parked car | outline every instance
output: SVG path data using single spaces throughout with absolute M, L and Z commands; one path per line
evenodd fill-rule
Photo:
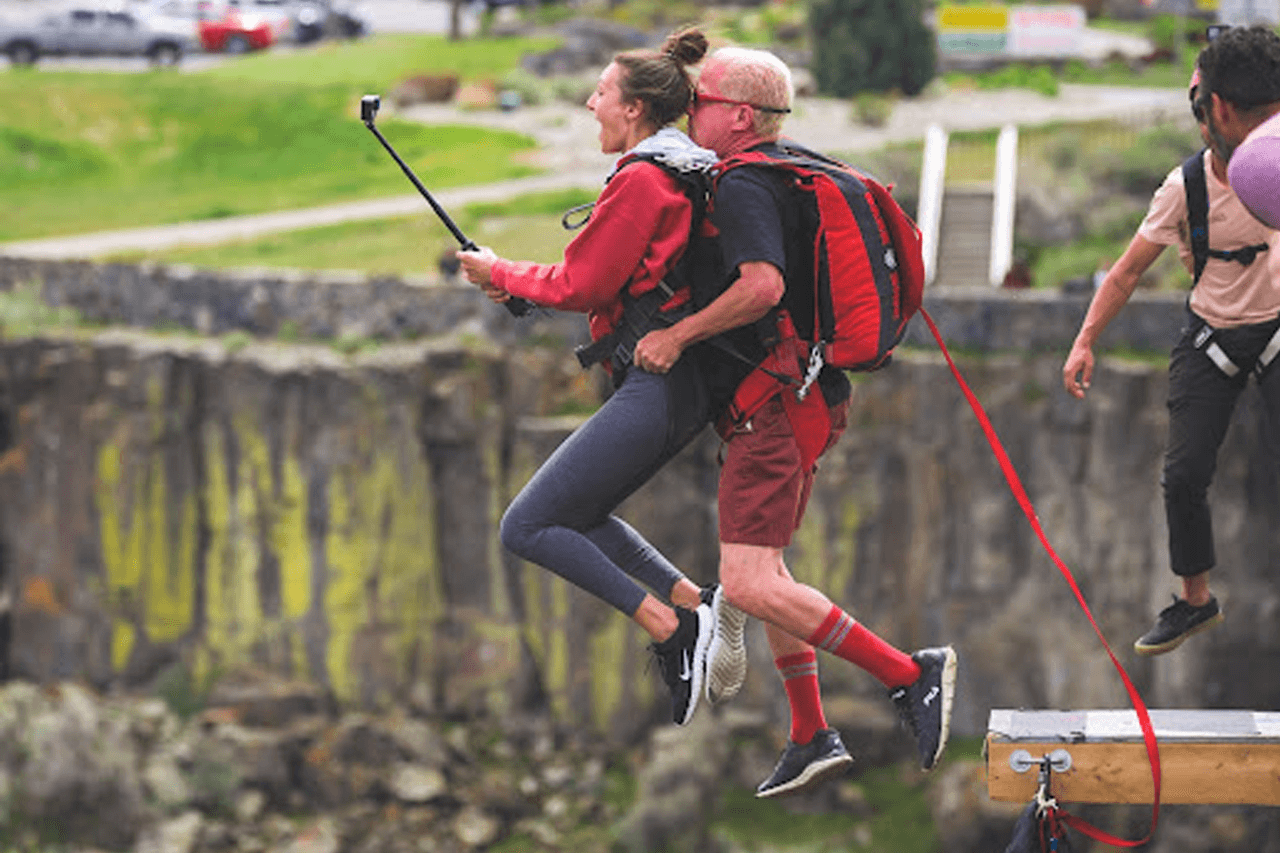
M 370 29 L 366 15 L 360 6 L 336 0 L 328 3 L 328 15 L 325 19 L 324 26 L 325 35 L 337 38 L 356 38 L 366 35 Z
M 51 13 L 30 15 L 22 22 L 0 23 L 0 48 L 15 66 L 33 65 L 43 55 L 145 55 L 156 65 L 175 65 L 194 45 L 194 31 L 191 21 L 160 14 L 140 13 L 117 7 L 102 8 L 84 5 L 69 7 Z
M 228 5 L 244 12 L 257 14 L 271 21 L 278 29 L 278 40 L 286 40 L 301 44 L 313 42 L 329 36 L 355 37 L 363 34 L 365 29 L 364 21 L 352 7 L 332 3 L 327 0 L 224 0 Z
M 281 39 L 289 28 L 288 18 L 269 18 L 259 13 L 243 10 L 235 6 L 227 6 L 216 9 L 206 6 L 201 7 L 198 28 L 199 40 L 206 51 L 239 54 L 267 48 Z
M 293 9 L 294 29 L 294 40 L 300 43 L 307 43 L 326 38 L 357 38 L 366 34 L 368 27 L 364 14 L 354 5 L 332 0 L 292 0 L 287 4 Z

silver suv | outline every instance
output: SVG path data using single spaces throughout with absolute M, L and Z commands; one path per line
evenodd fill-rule
M 186 19 L 146 13 L 139 14 L 120 8 L 100 8 L 85 5 L 72 7 L 30 19 L 25 23 L 0 22 L 0 48 L 15 66 L 33 65 L 42 55 L 146 55 L 154 65 L 175 65 L 195 42 L 194 23 Z

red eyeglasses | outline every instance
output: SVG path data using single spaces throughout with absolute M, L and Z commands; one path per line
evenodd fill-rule
M 791 108 L 781 108 L 758 105 L 745 101 L 701 92 L 695 89 L 693 95 L 693 106 L 696 107 L 700 102 L 713 103 L 722 103 L 736 105 L 745 105 L 762 112 L 780 114 L 787 114 L 791 112 Z

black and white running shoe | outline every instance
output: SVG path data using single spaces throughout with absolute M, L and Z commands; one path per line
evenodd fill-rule
M 715 584 L 702 590 L 702 601 L 711 607 L 713 618 L 713 632 L 707 658 L 706 696 L 709 702 L 713 704 L 732 697 L 739 691 L 745 679 L 747 668 L 747 660 L 744 637 L 746 614 L 727 600 L 721 585 Z
M 931 769 L 940 757 L 947 744 L 958 658 L 951 646 L 921 650 L 913 654 L 912 658 L 921 669 L 921 674 L 914 683 L 891 690 L 889 694 L 902 718 L 917 738 L 921 767 L 926 770 Z
M 756 794 L 757 798 L 769 798 L 798 793 L 812 788 L 826 780 L 844 774 L 855 761 L 846 749 L 837 731 L 830 728 L 817 730 L 809 743 L 799 746 L 789 739 L 772 774 L 758 786 Z
M 704 684 L 707 652 L 713 631 L 711 608 L 703 603 L 695 612 L 676 606 L 679 624 L 674 634 L 666 640 L 649 646 L 656 659 L 663 679 L 672 694 L 673 723 L 684 726 L 692 717 Z

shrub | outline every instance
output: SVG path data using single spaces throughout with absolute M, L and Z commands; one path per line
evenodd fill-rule
M 1137 196 L 1149 196 L 1159 186 L 1173 166 L 1192 154 L 1197 148 L 1195 137 L 1180 128 L 1166 125 L 1143 132 L 1130 146 L 1112 153 L 1103 170 L 1103 179 L 1125 192 Z
M 933 34 L 923 22 L 923 0 L 815 0 L 810 9 L 809 23 L 813 36 L 813 73 L 820 92 L 846 98 L 863 91 L 888 92 L 896 89 L 909 96 L 918 94 L 934 76 L 936 65 L 936 49 Z
M 1154 45 L 1156 50 L 1170 54 L 1176 53 L 1180 45 L 1184 44 L 1203 31 L 1204 22 L 1193 17 L 1176 16 L 1172 14 L 1158 14 L 1149 19 L 1147 26 L 1147 35 Z
M 855 117 L 861 124 L 871 127 L 883 127 L 887 122 L 893 111 L 895 100 L 892 94 L 888 95 L 870 92 L 863 92 L 853 97 L 853 109 Z
M 518 94 L 523 105 L 536 106 L 546 103 L 551 97 L 551 83 L 523 69 L 513 69 L 500 80 L 500 88 L 505 91 L 514 92 Z

